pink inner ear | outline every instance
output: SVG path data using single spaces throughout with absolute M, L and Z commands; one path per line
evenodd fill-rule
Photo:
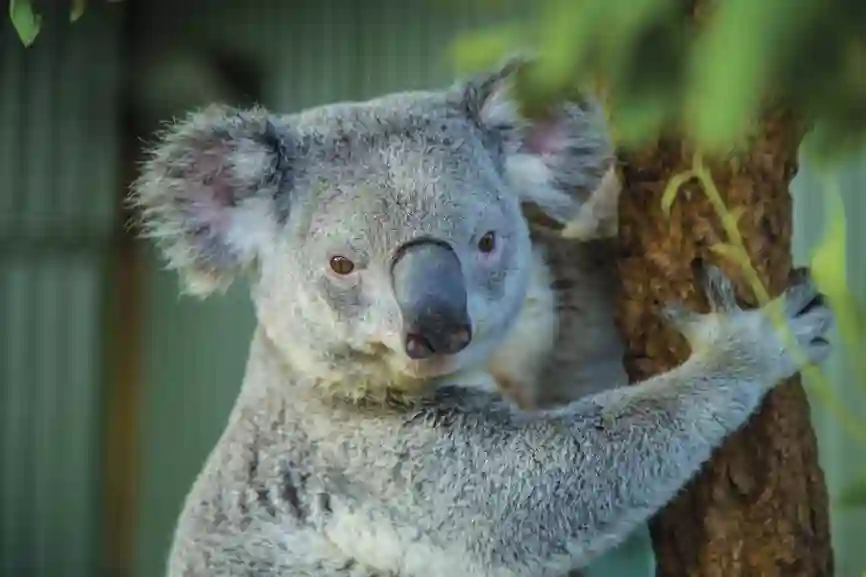
M 546 119 L 535 122 L 531 127 L 525 142 L 525 146 L 532 154 L 539 155 L 555 154 L 563 150 L 566 146 L 566 138 L 555 119 Z
M 225 233 L 229 224 L 229 215 L 228 210 L 236 204 L 236 200 L 230 175 L 224 163 L 229 151 L 227 146 L 216 144 L 202 151 L 193 158 L 190 172 L 194 183 L 190 191 L 190 199 L 196 213 L 197 220 L 207 226 L 215 234 Z
M 210 148 L 206 149 L 194 160 L 193 171 L 200 179 L 213 203 L 225 207 L 234 205 L 236 200 L 232 188 L 231 177 L 225 165 L 225 160 L 229 153 L 228 146 L 218 144 Z

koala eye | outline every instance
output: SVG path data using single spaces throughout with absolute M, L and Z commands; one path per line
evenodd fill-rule
M 331 258 L 329 262 L 330 268 L 337 274 L 342 276 L 350 274 L 355 269 L 355 264 L 349 259 L 343 256 L 338 255 Z
M 485 253 L 489 253 L 493 251 L 496 246 L 496 241 L 495 234 L 493 231 L 489 231 L 483 235 L 478 242 L 478 248 L 481 252 Z

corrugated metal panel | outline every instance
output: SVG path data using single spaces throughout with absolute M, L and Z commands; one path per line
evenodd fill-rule
M 117 159 L 116 144 L 119 8 L 92 10 L 72 28 L 66 12 L 45 8 L 42 33 L 30 49 L 22 47 L 4 14 L 0 32 L 2 67 L 0 79 L 0 345 L 0 394 L 0 460 L 0 575 L 17 576 L 95 575 L 98 561 L 100 388 L 103 279 L 109 235 L 114 225 Z
M 0 221 L 0 233 L 4 242 L 11 237 L 58 236 L 84 231 L 88 234 L 108 232 L 113 225 L 115 209 L 117 148 L 114 144 L 114 127 L 116 122 L 117 96 L 112 90 L 117 84 L 119 49 L 118 6 L 90 13 L 73 27 L 68 22 L 67 13 L 45 14 L 43 30 L 33 46 L 25 50 L 4 17 L 1 35 L 3 64 L 2 73 L 3 91 L 0 95 L 1 143 L 0 159 L 3 169 Z
M 450 57 L 450 43 L 462 32 L 502 20 L 529 13 L 533 10 L 533 4 L 516 0 L 505 0 L 494 3 L 424 0 L 409 2 L 398 0 L 378 0 L 364 4 L 358 19 L 359 49 L 360 91 L 362 97 L 369 98 L 391 91 L 436 88 L 448 85 L 454 80 L 454 67 Z
M 1 574 L 11 577 L 68 574 L 93 574 L 96 555 L 99 505 L 99 461 L 98 428 L 100 420 L 99 378 L 100 304 L 102 297 L 102 257 L 98 256 L 52 257 L 4 262 L 0 275 L 4 340 L 3 386 L 3 475 L 2 490 L 3 529 Z

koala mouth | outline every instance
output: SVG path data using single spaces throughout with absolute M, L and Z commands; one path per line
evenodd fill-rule
M 455 356 L 440 356 L 422 360 L 409 360 L 404 366 L 403 370 L 404 374 L 417 378 L 434 378 L 448 375 L 457 371 L 459 367 Z
M 418 359 L 411 358 L 402 350 L 396 350 L 384 343 L 379 342 L 371 344 L 366 351 L 356 353 L 359 362 L 368 362 L 377 360 L 387 366 L 387 372 L 391 374 L 396 381 L 422 381 L 442 377 L 458 372 L 461 368 L 458 355 L 436 355 L 428 358 Z

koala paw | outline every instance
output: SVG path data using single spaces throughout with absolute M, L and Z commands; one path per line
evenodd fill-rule
M 800 370 L 804 364 L 817 364 L 823 362 L 829 355 L 831 348 L 828 338 L 828 332 L 832 329 L 834 322 L 834 314 L 817 288 L 807 270 L 802 269 L 785 292 L 765 308 L 779 307 L 791 333 L 789 337 L 783 334 L 787 331 L 777 331 L 785 349 L 785 355 L 791 366 L 786 370 L 788 376 Z M 773 314 L 773 310 L 768 310 L 769 315 Z M 793 345 L 785 340 L 793 340 Z
M 700 341 L 703 332 L 701 328 L 708 328 L 709 321 L 720 315 L 734 315 L 739 312 L 745 312 L 737 305 L 734 285 L 728 277 L 717 267 L 710 265 L 699 269 L 699 282 L 709 302 L 711 309 L 711 313 L 707 315 L 690 311 L 678 303 L 672 303 L 665 306 L 662 310 L 662 316 L 685 335 L 691 341 Z
M 744 310 L 737 305 L 733 282 L 720 270 L 712 265 L 701 270 L 701 284 L 711 306 L 710 314 L 700 314 L 689 311 L 677 304 L 665 307 L 662 314 L 689 339 L 694 351 L 703 351 L 729 364 L 732 371 L 750 375 L 773 384 L 791 376 L 807 365 L 820 363 L 826 359 L 832 349 L 826 335 L 833 325 L 834 316 L 806 270 L 799 270 L 784 293 L 760 309 Z

